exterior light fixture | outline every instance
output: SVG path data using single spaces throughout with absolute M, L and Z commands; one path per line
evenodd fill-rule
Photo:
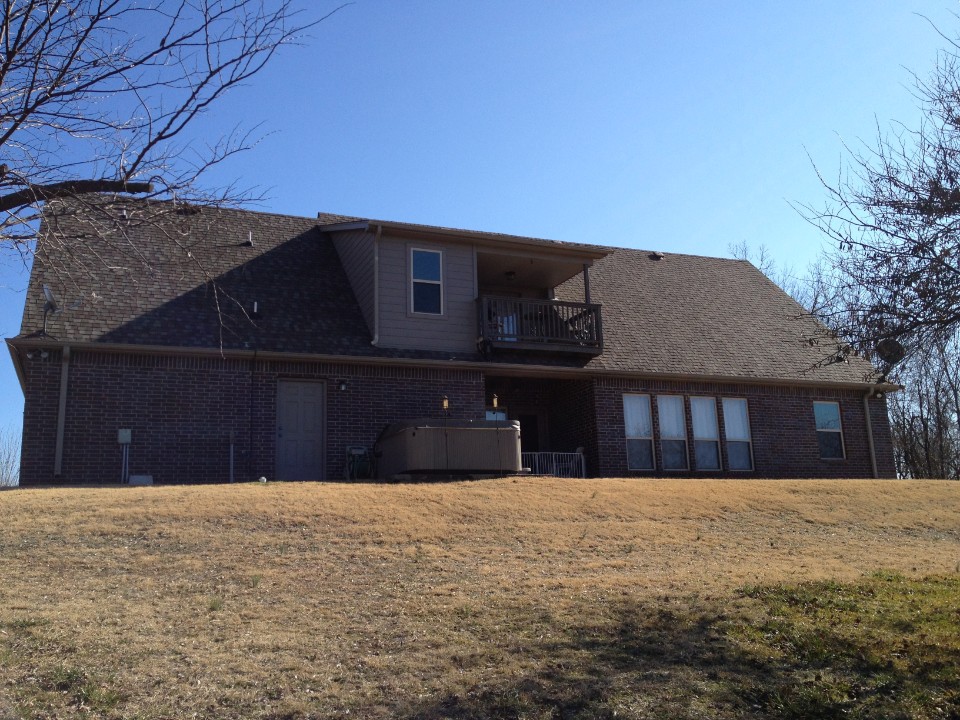
M 492 398 L 492 405 L 494 409 L 498 408 L 498 395 L 494 394 Z
M 446 415 L 449 411 L 449 399 L 447 395 L 443 395 L 441 403 L 443 412 Z
M 347 385 L 346 381 L 341 380 L 340 382 L 339 380 L 338 386 L 340 391 L 346 391 L 347 387 Z

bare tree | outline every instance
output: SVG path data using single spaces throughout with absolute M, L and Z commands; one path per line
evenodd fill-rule
M 91 193 L 114 193 L 206 204 L 235 205 L 252 197 L 234 187 L 210 189 L 199 182 L 206 170 L 250 146 L 252 138 L 240 129 L 201 145 L 189 139 L 187 130 L 227 92 L 258 73 L 282 46 L 296 42 L 308 28 L 326 18 L 308 20 L 287 0 L 2 0 L 0 39 L 0 242 L 28 253 L 37 237 L 43 204 L 56 199 L 73 199 L 62 208 L 82 206 Z M 113 206 L 98 201 L 93 207 L 108 225 Z M 52 236 L 47 243 L 83 240 Z
M 960 427 L 957 422 L 960 415 L 960 351 L 956 339 L 914 356 L 897 369 L 897 380 L 905 386 L 903 390 L 891 396 L 889 406 L 895 458 L 898 474 L 902 477 L 960 479 Z
M 832 279 L 827 260 L 822 256 L 811 262 L 802 273 L 798 273 L 793 266 L 779 263 L 766 245 L 761 244 L 755 250 L 745 241 L 728 245 L 728 251 L 732 257 L 752 263 L 771 280 L 801 305 L 805 312 L 818 318 L 825 317 L 833 313 L 840 300 Z
M 924 117 L 916 129 L 894 124 L 887 133 L 878 127 L 876 140 L 858 150 L 848 149 L 848 163 L 834 182 L 820 176 L 829 198 L 824 208 L 803 207 L 804 216 L 836 242 L 832 268 L 833 284 L 844 300 L 841 306 L 830 308 L 822 318 L 848 340 L 852 349 L 869 352 L 884 338 L 898 339 L 909 352 L 948 343 L 960 325 L 960 44 L 945 37 L 946 44 L 928 80 L 915 76 L 915 93 Z
M 18 485 L 19 473 L 20 449 L 20 436 L 10 427 L 0 429 L 0 488 Z

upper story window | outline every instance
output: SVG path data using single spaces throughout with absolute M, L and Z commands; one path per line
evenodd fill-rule
M 411 283 L 411 304 L 412 312 L 441 315 L 443 311 L 442 268 L 442 251 L 411 248 L 410 253 Z
M 845 459 L 844 447 L 839 402 L 813 402 L 817 436 L 821 459 Z

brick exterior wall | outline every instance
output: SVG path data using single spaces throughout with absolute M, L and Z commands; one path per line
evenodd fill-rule
M 495 391 L 503 405 L 542 409 L 548 420 L 549 448 L 565 452 L 584 445 L 590 476 L 638 476 L 627 469 L 622 396 L 626 391 L 651 395 L 655 437 L 659 437 L 655 395 L 684 395 L 691 465 L 693 444 L 689 396 L 716 397 L 722 439 L 722 397 L 747 398 L 755 468 L 752 473 L 719 473 L 730 476 L 771 477 L 871 477 L 862 396 L 859 392 L 727 384 L 677 383 L 606 378 L 571 380 L 487 377 L 475 370 L 333 363 L 137 355 L 75 350 L 70 359 L 62 474 L 54 477 L 57 413 L 61 367 L 60 352 L 24 361 L 25 399 L 21 484 L 64 483 L 114 483 L 120 480 L 122 450 L 117 441 L 117 429 L 131 428 L 130 474 L 152 474 L 156 483 L 225 482 L 229 479 L 229 438 L 233 432 L 235 480 L 242 481 L 275 476 L 277 389 L 280 378 L 326 382 L 326 478 L 342 479 L 348 445 L 372 446 L 386 424 L 400 420 L 438 416 L 441 396 L 449 396 L 451 418 L 481 418 Z M 846 459 L 820 461 L 812 406 L 814 399 L 840 402 Z M 885 399 L 869 401 L 880 477 L 894 477 L 893 453 Z M 698 476 L 693 468 L 685 473 L 659 471 L 651 474 Z M 721 441 L 722 463 L 727 468 L 726 452 Z M 658 469 L 662 453 L 655 442 Z
M 151 474 L 157 483 L 229 481 L 230 432 L 234 435 L 234 475 L 237 482 L 273 476 L 276 464 L 277 379 L 326 381 L 327 391 L 326 442 L 326 477 L 342 479 L 348 445 L 372 445 L 387 422 L 439 415 L 441 396 L 449 396 L 451 418 L 474 418 L 483 416 L 483 376 L 475 371 L 342 364 L 137 355 L 74 351 L 70 361 L 62 475 L 54 477 L 57 413 L 61 362 L 59 352 L 24 362 L 26 386 L 21 485 L 52 483 L 114 483 L 120 481 L 122 449 L 117 440 L 117 429 L 131 428 L 133 440 L 129 453 L 130 474 Z
M 806 477 L 872 477 L 863 405 L 863 395 L 855 391 L 728 384 L 681 383 L 603 378 L 597 380 L 594 391 L 596 406 L 599 467 L 597 473 L 602 476 L 654 475 L 671 476 L 696 476 L 689 398 L 695 396 L 716 398 L 721 440 L 722 476 L 739 477 L 799 478 Z M 628 392 L 650 394 L 654 428 L 656 472 L 632 472 L 628 470 L 623 412 L 623 394 Z M 691 469 L 687 471 L 663 471 L 656 404 L 657 394 L 683 395 L 685 399 L 687 438 Z M 747 399 L 755 470 L 750 473 L 729 471 L 723 439 L 722 397 Z M 813 410 L 814 400 L 839 402 L 846 458 L 842 460 L 820 460 Z M 879 476 L 886 478 L 895 477 L 892 443 L 885 398 L 869 400 Z M 704 476 L 718 476 L 717 471 L 708 471 Z

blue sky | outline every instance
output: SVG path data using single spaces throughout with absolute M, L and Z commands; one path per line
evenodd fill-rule
M 193 128 L 199 137 L 213 137 L 238 123 L 268 133 L 254 149 L 219 169 L 209 182 L 261 187 L 269 197 L 258 209 L 311 217 L 319 211 L 577 241 L 726 257 L 731 243 L 765 244 L 779 262 L 801 269 L 821 251 L 822 239 L 789 204 L 820 204 L 825 200 L 810 159 L 829 177 L 836 177 L 845 144 L 856 146 L 893 120 L 915 124 L 918 116 L 909 69 L 926 75 L 944 42 L 922 14 L 949 35 L 960 33 L 957 3 L 889 0 L 707 2 L 492 0 L 356 0 L 313 30 L 302 46 L 289 48 L 247 86 L 236 91 Z M 18 258 L 0 253 L 0 334 L 17 335 L 28 276 Z M 6 350 L 0 354 L 0 425 L 19 428 L 23 399 Z M 339 3 L 301 1 L 306 10 L 319 16 Z

